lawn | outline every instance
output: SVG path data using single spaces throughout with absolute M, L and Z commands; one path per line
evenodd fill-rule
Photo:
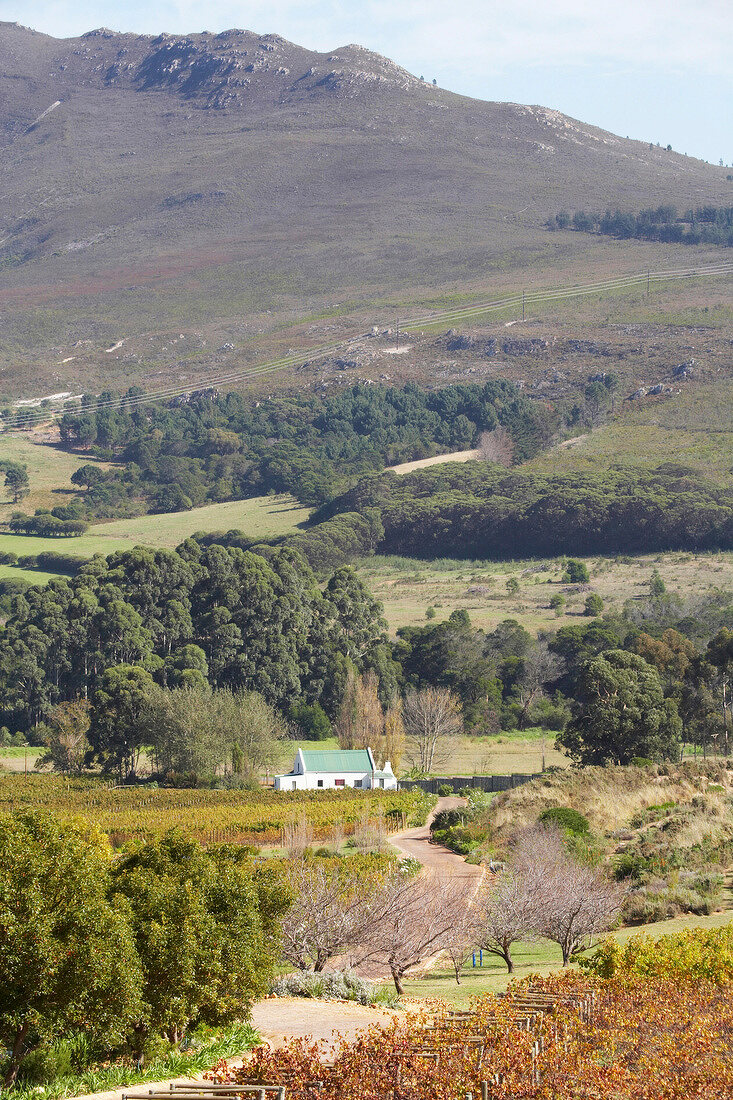
M 560 474 L 573 471 L 587 473 L 609 468 L 620 463 L 651 470 L 670 460 L 689 466 L 720 484 L 730 485 L 733 481 L 733 424 L 731 416 L 733 405 L 733 378 L 695 383 L 691 388 L 664 399 L 644 399 L 623 408 L 621 417 L 574 441 L 569 441 L 525 464 L 524 469 L 545 473 Z
M 458 1007 L 468 1007 L 471 997 L 485 993 L 504 991 L 511 979 L 502 959 L 484 952 L 483 966 L 479 966 L 479 957 L 477 952 L 475 969 L 470 958 L 462 975 L 460 985 L 456 984 L 454 972 L 443 968 L 431 970 L 426 977 L 406 979 L 404 983 L 407 997 L 422 999 L 439 999 Z M 653 938 L 691 928 L 718 928 L 733 921 L 733 910 L 728 908 L 707 916 L 685 916 L 636 927 L 625 927 L 609 933 L 621 942 L 641 933 Z M 516 945 L 512 952 L 515 963 L 513 978 L 519 980 L 531 974 L 544 974 L 561 969 L 562 956 L 558 945 L 545 940 L 539 940 L 533 943 L 521 943 Z
M 7 492 L 0 481 L 0 520 L 6 520 L 14 510 L 32 512 L 39 508 L 52 508 L 67 501 L 74 490 L 70 482 L 71 475 L 86 462 L 96 462 L 93 458 L 70 454 L 57 447 L 37 442 L 31 434 L 7 433 L 0 434 L 0 461 L 12 461 L 25 464 L 28 470 L 30 485 L 30 494 L 19 505 L 13 504 Z M 109 467 L 109 463 L 100 463 L 103 467 Z
M 270 538 L 289 534 L 308 520 L 311 510 L 302 506 L 290 495 L 280 494 L 204 506 L 187 512 L 168 513 L 114 521 L 97 525 L 90 529 L 90 535 L 123 540 L 129 545 L 142 544 L 174 548 L 196 531 L 220 531 L 239 530 L 254 538 Z

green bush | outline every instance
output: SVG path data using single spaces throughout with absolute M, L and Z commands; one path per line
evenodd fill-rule
M 617 974 L 655 978 L 674 978 L 709 981 L 722 984 L 730 982 L 733 977 L 733 927 L 705 930 L 701 929 L 689 930 L 652 939 L 642 935 L 635 936 L 622 946 L 612 938 L 605 940 L 593 955 L 579 960 L 580 967 L 587 972 L 603 978 L 610 978 Z
M 572 834 L 586 837 L 590 832 L 590 826 L 586 817 L 578 811 L 567 807 L 555 807 L 544 810 L 539 816 L 538 820 L 542 825 L 554 826 Z
M 454 791 L 452 785 L 448 783 L 441 783 L 438 787 L 437 793 L 441 797 L 448 797 L 453 795 Z
M 19 1076 L 19 1080 L 26 1083 L 40 1085 L 48 1083 L 57 1078 L 83 1072 L 92 1062 L 93 1054 L 87 1038 L 84 1034 L 77 1034 L 40 1047 L 28 1055 L 23 1062 Z

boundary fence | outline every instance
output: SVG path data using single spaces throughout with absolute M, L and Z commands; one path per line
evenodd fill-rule
M 399 790 L 407 790 L 420 789 L 428 793 L 437 794 L 439 786 L 450 785 L 455 793 L 467 787 L 479 789 L 485 792 L 497 792 L 512 789 L 539 777 L 542 773 L 514 773 L 506 775 L 462 776 L 440 776 L 421 779 L 400 781 Z

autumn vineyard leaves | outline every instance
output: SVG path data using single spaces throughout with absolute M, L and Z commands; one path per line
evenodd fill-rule
M 335 827 L 348 837 L 361 822 L 383 820 L 389 832 L 424 820 L 433 800 L 420 791 L 371 792 L 367 799 L 358 791 L 300 792 L 296 804 L 287 792 L 226 790 L 119 788 L 84 779 L 63 780 L 55 776 L 31 775 L 21 786 L 12 777 L 0 778 L 0 812 L 33 808 L 50 811 L 67 822 L 81 815 L 108 834 L 114 846 L 120 846 L 131 840 L 147 840 L 161 836 L 173 828 L 181 828 L 205 846 L 226 843 L 268 845 L 280 845 L 284 828 L 296 825 L 305 814 L 314 841 L 327 840 Z
M 641 977 L 622 966 L 610 979 L 569 974 L 515 984 L 505 997 L 480 997 L 469 1012 L 429 1011 L 396 1019 L 388 1029 L 374 1027 L 353 1043 L 341 1042 L 325 1059 L 318 1045 L 297 1039 L 278 1051 L 260 1046 L 241 1069 L 230 1070 L 224 1062 L 209 1076 L 216 1082 L 283 1084 L 288 1100 L 464 1100 L 469 1096 L 491 1100 L 693 1100 L 714 1100 L 733 1095 L 733 1000 L 731 996 L 731 966 L 722 982 L 681 977 Z

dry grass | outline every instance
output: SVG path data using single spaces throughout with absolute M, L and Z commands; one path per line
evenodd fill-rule
M 733 772 L 727 771 L 723 763 L 711 763 L 706 766 L 690 764 L 643 768 L 614 766 L 573 769 L 564 773 L 545 776 L 499 796 L 493 800 L 490 813 L 492 825 L 497 837 L 505 836 L 522 826 L 533 824 L 543 810 L 553 807 L 568 807 L 581 811 L 588 819 L 593 830 L 599 833 L 611 833 L 627 825 L 634 815 L 649 807 L 666 802 L 690 802 L 694 796 L 707 790 L 711 777 L 730 790 L 733 786 Z
M 388 468 L 399 474 L 406 474 L 421 469 L 444 463 L 455 462 L 464 463 L 481 457 L 481 449 L 469 449 L 430 457 L 396 465 Z
M 498 563 L 446 559 L 430 562 L 394 557 L 363 559 L 358 565 L 362 577 L 383 605 L 391 634 L 404 625 L 426 625 L 426 609 L 431 606 L 437 611 L 433 624 L 448 618 L 454 609 L 467 610 L 475 627 L 490 631 L 504 619 L 515 618 L 534 635 L 538 630 L 554 631 L 563 626 L 582 622 L 586 591 L 578 592 L 560 582 L 563 566 L 555 559 Z M 684 597 L 704 594 L 706 590 L 733 588 L 733 553 L 725 552 L 698 554 L 672 552 L 631 558 L 584 558 L 591 576 L 590 589 L 602 597 L 608 610 L 621 609 L 626 600 L 646 596 L 651 572 L 657 568 L 668 589 Z M 559 592 L 568 601 L 561 615 L 549 607 L 550 598 Z M 515 576 L 521 586 L 515 595 L 507 594 L 506 583 L 509 576 Z

